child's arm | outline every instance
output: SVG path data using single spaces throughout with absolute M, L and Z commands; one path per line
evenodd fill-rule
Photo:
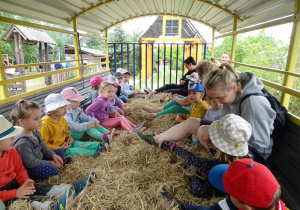
M 184 99 L 177 97 L 174 101 L 178 103 L 183 106 L 188 106 L 192 104 L 192 103 L 189 99 L 189 97 L 184 98 Z
M 123 106 L 125 106 L 125 104 L 122 100 L 117 97 L 115 97 L 115 105 L 119 107 L 120 108 Z
M 121 90 L 122 94 L 130 95 L 135 93 L 133 92 L 135 91 L 131 91 L 129 88 L 129 85 L 125 84 L 127 83 L 122 82 L 121 85 Z
M 69 110 L 66 115 L 64 117 L 67 121 L 69 130 L 73 131 L 74 132 L 83 132 L 87 130 L 88 128 L 87 124 L 80 123 L 73 120 L 73 117 L 71 112 L 70 114 Z M 97 119 L 88 116 L 83 112 L 82 112 L 79 117 L 80 121 L 85 122 L 93 121 Z

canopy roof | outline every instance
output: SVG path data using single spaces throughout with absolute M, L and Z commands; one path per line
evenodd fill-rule
M 144 16 L 161 15 L 173 15 L 198 21 L 217 29 L 221 33 L 232 31 L 233 17 L 238 18 L 238 28 L 242 28 L 283 17 L 293 15 L 295 0 L 274 0 L 270 1 L 266 0 L 21 0 L 0 0 L 0 11 L 9 13 L 64 26 L 72 27 L 72 19 L 77 17 L 78 29 L 93 33 L 97 33 L 124 21 Z

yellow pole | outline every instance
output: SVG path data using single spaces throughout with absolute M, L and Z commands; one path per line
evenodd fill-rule
M 211 53 L 211 57 L 214 57 L 214 41 L 215 29 L 213 29 L 212 32 L 212 44 Z
M 237 35 L 235 33 L 232 37 L 232 42 L 231 57 L 231 61 L 235 61 L 235 57 L 236 45 L 236 39 Z M 237 30 L 237 19 L 238 18 L 234 17 L 233 32 Z M 234 63 L 232 63 L 233 68 L 234 67 Z
M 147 57 L 146 52 L 147 44 L 143 44 L 145 43 L 149 43 L 142 38 L 142 62 L 141 60 L 142 64 L 141 75 L 141 80 L 143 80 L 139 82 L 145 82 L 146 80 L 146 61 Z
M 106 28 L 105 33 L 105 38 L 106 36 L 105 45 L 106 59 L 106 69 L 109 69 L 109 62 L 108 47 L 108 31 Z
M 75 59 L 78 60 L 79 60 L 79 54 L 78 45 L 77 30 L 77 19 L 73 19 L 73 31 L 77 33 L 73 35 L 74 41 L 74 47 Z M 78 79 L 81 75 L 80 70 L 80 68 L 78 68 L 76 72 L 77 72 L 77 77 Z M 76 67 L 81 67 L 80 66 L 80 61 L 76 61 Z
M 286 71 L 291 72 L 295 72 L 295 69 L 297 61 L 298 50 L 300 33 L 300 19 L 293 21 L 293 25 L 288 54 L 286 66 Z M 283 83 L 283 86 L 290 88 L 292 88 L 294 78 L 293 76 L 285 75 Z M 286 93 L 282 93 L 281 99 L 281 103 L 288 109 L 290 100 L 290 95 Z M 295 13 L 294 17 L 296 17 L 300 15 L 300 0 L 295 0 Z
M 165 31 L 166 23 L 166 19 L 164 15 L 163 20 L 163 24 L 162 28 L 163 26 L 162 31 L 162 35 L 163 43 L 165 43 Z
M 9 97 L 8 89 L 7 85 L 0 85 L 0 95 L 1 99 L 5 99 Z M 4 71 L 4 67 L 2 68 L 0 68 L 0 81 L 5 80 L 6 78 L 5 72 Z M 0 45 L 0 66 L 4 66 L 3 59 L 2 55 L 1 44 Z

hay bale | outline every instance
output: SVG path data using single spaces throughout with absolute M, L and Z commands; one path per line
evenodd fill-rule
M 67 183 L 74 184 L 78 181 L 86 177 L 89 172 L 94 170 L 99 177 L 80 197 L 76 198 L 73 209 L 172 209 L 173 207 L 163 198 L 159 195 L 158 191 L 159 185 L 164 185 L 175 198 L 184 203 L 199 205 L 209 206 L 222 199 L 217 197 L 209 200 L 196 198 L 192 194 L 189 180 L 187 176 L 180 167 L 180 163 L 184 162 L 180 157 L 173 153 L 162 150 L 158 147 L 152 146 L 138 139 L 135 134 L 123 130 L 118 128 L 122 135 L 115 137 L 109 148 L 109 152 L 104 152 L 99 157 L 75 156 L 70 164 L 61 171 L 58 178 L 50 178 L 46 180 L 42 180 L 41 183 L 54 184 Z M 159 100 L 164 94 L 157 94 L 151 100 L 139 99 L 135 99 L 131 102 L 127 104 L 128 111 L 132 113 L 128 118 L 135 124 L 147 119 L 147 128 L 144 133 L 157 134 L 163 132 L 176 124 L 174 114 L 167 115 L 156 118 L 150 117 L 148 113 L 144 111 L 142 106 L 146 104 L 153 107 L 158 107 L 162 105 Z M 194 154 L 208 158 L 212 158 L 212 156 L 199 146 L 188 148 L 186 145 L 192 141 L 188 139 L 178 142 L 179 146 L 186 148 Z M 8 209 L 30 209 L 30 205 L 23 202 L 16 202 Z

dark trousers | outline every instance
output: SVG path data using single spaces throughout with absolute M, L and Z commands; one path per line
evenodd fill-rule
M 166 92 L 170 93 L 169 92 L 173 94 L 178 94 L 183 96 L 187 96 L 188 94 L 188 92 L 183 92 L 183 90 L 185 90 L 184 86 L 176 84 L 174 84 L 170 83 L 172 84 L 167 84 L 155 90 L 156 92 L 157 93 Z
M 117 86 L 117 92 L 116 93 L 117 97 L 119 97 L 121 93 L 121 86 Z

